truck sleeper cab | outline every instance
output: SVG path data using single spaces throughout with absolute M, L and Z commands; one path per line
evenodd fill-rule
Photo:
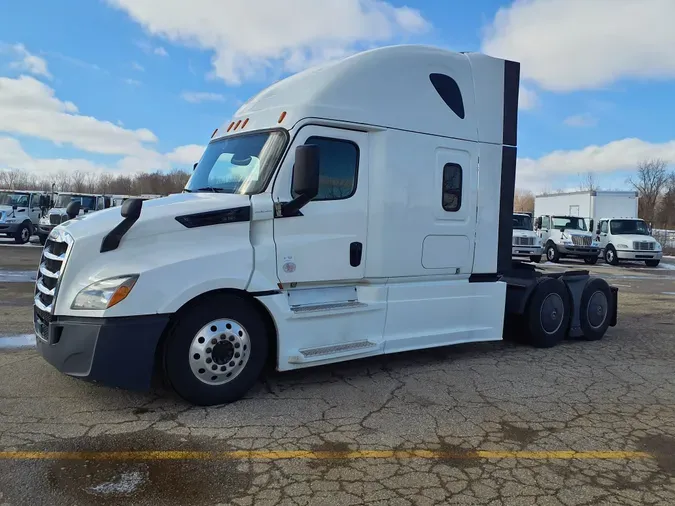
M 652 237 L 648 226 L 643 220 L 631 218 L 603 218 L 598 221 L 596 233 L 606 263 L 617 266 L 621 260 L 642 261 L 649 267 L 657 267 L 662 257 L 662 248 L 660 243 Z
M 554 215 L 545 215 L 537 218 L 536 223 L 536 230 L 544 247 L 547 260 L 551 262 L 559 262 L 560 258 L 571 257 L 582 258 L 586 264 L 596 264 L 600 253 L 599 242 L 593 234 L 589 232 L 584 218 L 576 216 Z
M 513 235 L 512 256 L 517 257 L 528 257 L 532 263 L 540 263 L 543 252 L 543 248 L 540 237 L 534 232 L 533 227 L 532 219 L 531 215 L 524 213 L 513 213 Z
M 5 235 L 14 239 L 17 244 L 25 244 L 29 242 L 30 238 L 37 229 L 39 221 L 46 211 L 48 197 L 43 191 L 15 190 L 0 190 L 0 235 Z
M 274 84 L 247 102 L 214 134 L 182 193 L 146 201 L 131 198 L 117 208 L 77 217 L 54 228 L 46 242 L 36 283 L 34 321 L 41 355 L 65 374 L 124 388 L 148 388 L 155 370 L 185 399 L 200 406 L 230 402 L 246 394 L 270 360 L 280 372 L 370 356 L 460 343 L 502 340 L 507 313 L 535 346 L 553 346 L 568 335 L 598 340 L 616 320 L 616 289 L 586 273 L 549 276 L 511 264 L 512 214 L 515 183 L 519 64 L 474 53 L 456 53 L 426 46 L 397 46 L 366 51 L 337 62 L 307 70 Z

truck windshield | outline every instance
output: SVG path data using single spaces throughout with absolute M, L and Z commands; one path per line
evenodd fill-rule
M 29 203 L 29 195 L 26 193 L 0 192 L 0 205 L 9 206 L 27 207 Z
M 579 217 L 552 217 L 552 228 L 560 230 L 582 230 L 586 231 L 587 229 L 584 219 Z
M 532 221 L 531 217 L 527 215 L 513 215 L 513 229 L 524 230 L 533 230 Z
M 82 209 L 87 209 L 91 211 L 96 209 L 96 199 L 94 196 L 72 195 L 66 195 L 62 194 L 57 196 L 54 207 L 57 208 L 63 208 L 67 207 L 70 202 L 75 201 L 79 201 Z
M 287 142 L 287 135 L 281 131 L 269 131 L 238 136 L 215 141 L 209 144 L 185 187 L 185 191 L 192 192 L 217 192 L 243 194 L 254 194 L 263 192 L 282 154 Z
M 649 230 L 646 224 L 643 220 L 611 220 L 610 225 L 612 234 L 615 235 L 629 234 L 634 235 L 650 235 Z

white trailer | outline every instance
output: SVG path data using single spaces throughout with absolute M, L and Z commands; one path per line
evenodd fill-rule
M 556 215 L 578 217 L 584 218 L 589 231 L 594 231 L 594 227 L 600 218 L 638 218 L 638 194 L 634 191 L 595 191 L 584 191 L 539 195 L 535 197 L 535 217 L 547 215 Z
M 599 340 L 616 320 L 616 287 L 581 272 L 544 276 L 531 265 L 512 261 L 512 214 L 515 186 L 519 64 L 474 53 L 457 53 L 427 46 L 395 46 L 368 51 L 281 80 L 247 102 L 215 133 L 182 193 L 146 201 L 131 198 L 121 206 L 74 219 L 55 227 L 45 245 L 36 283 L 34 321 L 39 351 L 48 362 L 66 374 L 119 387 L 146 389 L 155 370 L 186 400 L 205 405 L 234 401 L 246 393 L 269 362 L 282 371 L 377 355 L 470 342 L 502 340 L 504 325 L 521 325 L 533 346 L 551 347 L 569 335 Z

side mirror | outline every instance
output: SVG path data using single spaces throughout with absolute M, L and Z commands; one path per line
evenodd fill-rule
M 542 227 L 542 218 L 540 217 L 538 217 L 535 222 L 535 225 L 536 229 L 541 229 Z
M 132 198 L 125 200 L 121 207 L 121 217 L 129 219 L 135 221 L 140 217 L 142 206 L 143 201 L 140 199 Z
M 18 207 L 15 203 L 13 206 L 12 204 L 12 210 L 15 211 L 19 208 Z
M 74 219 L 78 215 L 81 208 L 81 203 L 78 201 L 72 201 L 67 205 L 66 209 L 66 213 L 70 219 Z
M 589 229 L 587 230 L 592 231 L 594 228 L 594 221 L 595 220 L 591 219 L 589 225 Z
M 319 155 L 320 151 L 318 145 L 301 145 L 296 147 L 295 158 L 295 163 L 293 173 L 293 192 L 303 197 L 308 201 L 314 198 L 318 194 L 319 186 Z

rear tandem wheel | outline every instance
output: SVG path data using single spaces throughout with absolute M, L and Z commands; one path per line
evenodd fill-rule
M 529 300 L 525 314 L 525 320 L 529 343 L 534 347 L 543 348 L 549 348 L 554 346 L 564 339 L 568 331 L 571 314 L 571 302 L 569 293 L 563 281 L 553 278 L 547 278 L 536 285 Z

